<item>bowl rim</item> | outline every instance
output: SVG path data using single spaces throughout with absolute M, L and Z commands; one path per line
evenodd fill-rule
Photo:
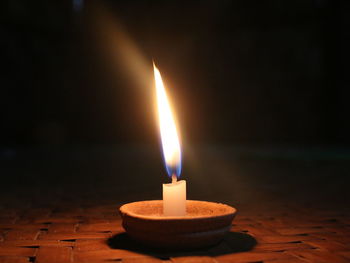
M 227 216 L 233 216 L 237 213 L 237 209 L 233 207 L 226 204 L 214 202 L 195 200 L 185 200 L 188 202 L 210 203 L 211 205 L 215 204 L 225 208 L 226 210 L 224 213 L 216 215 L 208 216 L 209 215 L 199 216 L 190 217 L 186 216 L 153 216 L 155 215 L 150 216 L 133 212 L 128 209 L 129 206 L 138 203 L 155 202 L 159 202 L 163 200 L 145 200 L 143 201 L 138 201 L 132 202 L 122 205 L 119 209 L 119 210 L 123 218 L 123 215 L 127 215 L 131 217 L 136 218 L 143 220 L 158 221 L 175 221 L 179 220 L 184 221 L 192 221 L 209 219 L 226 217 Z

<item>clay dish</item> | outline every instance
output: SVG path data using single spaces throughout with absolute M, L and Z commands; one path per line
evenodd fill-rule
M 223 239 L 224 235 L 230 230 L 232 221 L 236 213 L 236 209 L 225 204 L 201 201 L 187 200 L 187 216 L 169 217 L 162 215 L 162 200 L 154 200 L 150 201 L 144 201 L 129 203 L 119 207 L 123 222 L 123 226 L 130 238 L 149 247 L 164 248 L 175 250 L 190 249 L 204 247 L 214 245 Z

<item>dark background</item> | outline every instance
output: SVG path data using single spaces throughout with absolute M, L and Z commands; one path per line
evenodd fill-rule
M 258 199 L 260 204 L 328 206 L 334 209 L 348 209 L 350 197 L 348 189 L 350 168 L 349 79 L 347 72 L 349 58 L 349 2 L 317 1 L 105 1 L 98 0 L 50 1 L 8 0 L 1 2 L 0 50 L 1 54 L 1 88 L 0 173 L 1 179 L 0 206 L 14 206 L 35 207 L 43 203 L 50 207 L 59 202 L 81 205 L 90 200 L 100 205 L 107 201 L 116 205 L 131 201 L 161 198 L 161 184 L 169 181 L 162 162 L 156 117 L 152 65 L 153 58 L 162 74 L 179 122 L 183 148 L 183 171 L 181 178 L 187 180 L 188 199 L 225 202 L 240 209 L 253 207 Z
M 349 80 L 347 69 L 349 58 L 349 3 L 328 1 L 114 1 L 36 1 L 13 0 L 1 2 L 1 109 L 0 145 L 5 148 L 49 145 L 54 146 L 107 144 L 154 144 L 158 141 L 157 126 L 154 111 L 152 57 L 157 63 L 165 81 L 179 121 L 184 140 L 194 143 L 293 145 L 327 145 L 345 147 L 350 146 L 349 103 Z M 138 68 L 142 57 L 142 71 Z

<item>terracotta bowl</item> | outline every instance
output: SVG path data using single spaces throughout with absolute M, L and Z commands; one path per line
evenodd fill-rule
M 162 216 L 162 200 L 153 200 L 151 201 L 144 201 L 129 203 L 119 207 L 123 222 L 123 226 L 130 238 L 147 246 L 159 248 L 165 248 L 173 250 L 190 249 L 204 247 L 214 245 L 219 242 L 230 229 L 232 221 L 236 213 L 236 209 L 230 206 L 223 204 L 210 202 L 187 200 L 187 216 L 172 217 Z

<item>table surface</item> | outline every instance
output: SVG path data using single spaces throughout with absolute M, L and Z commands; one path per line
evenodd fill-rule
M 269 151 L 233 150 L 227 147 L 206 147 L 189 149 L 185 154 L 184 177 L 188 182 L 188 197 L 192 199 L 225 202 L 238 208 L 238 216 L 234 219 L 231 231 L 222 242 L 213 247 L 195 251 L 175 252 L 148 249 L 130 241 L 123 230 L 117 207 L 131 201 L 160 198 L 162 181 L 166 181 L 160 158 L 154 149 L 136 147 L 128 150 L 111 148 L 42 150 L 25 149 L 3 153 L 0 162 L 3 170 L 0 206 L 0 262 L 34 262 L 38 263 L 73 262 L 106 262 L 111 261 L 134 262 L 202 262 L 206 263 L 235 262 L 350 262 L 350 216 L 348 187 L 350 166 L 348 155 L 332 152 L 323 154 L 319 151 Z

